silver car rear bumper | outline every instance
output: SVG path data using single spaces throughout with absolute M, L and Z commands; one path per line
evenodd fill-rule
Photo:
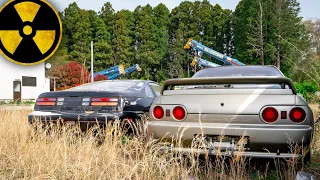
M 170 151 L 182 153 L 201 154 L 216 155 L 224 157 L 224 156 L 228 157 L 229 156 L 241 156 L 246 157 L 265 158 L 301 158 L 302 156 L 301 154 L 283 153 L 277 154 L 279 153 L 260 152 L 248 152 L 246 151 L 242 152 L 238 151 L 230 152 L 232 151 L 226 152 L 222 152 L 212 151 L 200 149 L 183 148 L 165 147 L 161 147 L 160 150 L 165 151 Z
M 298 157 L 302 155 L 290 153 L 295 149 L 288 150 L 289 143 L 294 145 L 298 144 L 299 146 L 303 145 L 305 147 L 309 146 L 312 137 L 313 127 L 306 125 L 287 125 L 251 124 L 243 124 L 221 123 L 210 123 L 166 121 L 149 121 L 147 127 L 148 135 L 155 138 L 174 139 L 181 139 L 183 141 L 192 141 L 192 140 L 196 134 L 213 135 L 238 136 L 245 136 L 250 138 L 250 151 L 240 152 L 234 151 L 235 154 L 221 153 L 225 155 L 239 155 L 255 157 L 277 157 L 281 158 Z M 185 152 L 192 152 L 197 151 L 202 154 L 205 154 L 207 150 L 195 150 L 182 146 L 182 148 L 170 147 L 163 147 L 163 149 Z M 216 155 L 216 152 L 207 152 L 212 155 Z
M 258 124 L 235 124 L 213 123 L 186 122 L 185 122 L 153 121 L 148 122 L 148 132 L 153 134 L 153 136 L 157 138 L 161 138 L 165 136 L 177 136 L 177 134 L 184 139 L 193 139 L 195 134 L 199 134 L 203 132 L 204 134 L 217 135 L 227 135 L 240 136 L 245 135 L 250 137 L 251 142 L 268 143 L 272 143 L 276 144 L 281 143 L 287 143 L 290 139 L 296 142 L 300 142 L 303 140 L 304 143 L 309 144 L 311 139 L 312 131 L 312 127 L 308 125 L 280 125 Z

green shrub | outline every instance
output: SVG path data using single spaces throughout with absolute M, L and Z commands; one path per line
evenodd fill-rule
M 320 90 L 320 89 L 317 83 L 315 82 L 309 82 L 311 81 L 307 82 L 305 81 L 303 82 L 298 82 L 294 83 L 295 86 L 299 94 L 301 94 L 306 100 L 307 101 L 309 102 L 315 98 L 316 94 L 316 92 Z

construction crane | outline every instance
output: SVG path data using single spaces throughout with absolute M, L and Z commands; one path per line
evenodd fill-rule
M 197 64 L 201 65 L 201 66 L 213 68 L 213 67 L 217 67 L 221 66 L 221 65 L 213 63 L 209 61 L 203 59 L 197 56 L 195 56 L 191 64 L 193 66 L 195 66 Z
M 122 65 L 117 65 L 115 66 L 110 68 L 106 70 L 101 71 L 96 73 L 94 73 L 94 77 L 97 77 L 95 76 L 100 75 L 107 76 L 107 77 L 114 74 L 125 74 L 124 66 Z
M 108 80 L 113 80 L 117 79 L 121 77 L 125 74 L 129 74 L 135 71 L 139 71 L 138 72 L 142 71 L 142 70 L 138 64 L 136 64 L 128 68 L 125 69 L 124 70 L 122 65 L 118 66 L 115 66 L 106 70 L 96 73 L 95 74 L 95 75 L 99 75 L 100 74 L 106 76 L 107 76 Z
M 235 59 L 231 58 L 214 50 L 211 49 L 192 39 L 189 39 L 189 40 L 185 46 L 184 47 L 185 50 L 190 50 L 191 48 L 195 51 L 199 53 L 199 52 L 204 53 L 216 59 L 222 61 L 225 65 L 240 66 L 246 65 Z M 195 59 L 197 59 L 198 61 L 198 59 L 197 55 Z M 198 62 L 196 62 L 191 63 L 194 64 Z

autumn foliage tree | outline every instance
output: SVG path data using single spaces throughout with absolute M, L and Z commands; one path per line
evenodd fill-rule
M 82 65 L 80 64 L 76 61 L 71 61 L 73 62 L 70 62 L 65 65 L 60 65 L 56 66 L 49 72 L 50 76 L 55 77 L 56 79 L 56 90 L 63 90 L 68 89 L 72 87 L 78 86 L 82 84 L 90 82 L 90 74 L 88 70 Z
M 94 77 L 94 81 L 99 81 L 108 80 L 108 77 L 101 74 L 98 74 L 98 75 Z

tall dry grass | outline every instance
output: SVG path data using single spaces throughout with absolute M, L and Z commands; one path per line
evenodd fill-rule
M 107 127 L 105 131 L 91 131 L 81 134 L 75 128 L 55 127 L 49 131 L 43 130 L 35 131 L 28 125 L 26 117 L 30 111 L 26 110 L 12 111 L 8 110 L 0 111 L 0 178 L 7 179 L 43 179 L 47 178 L 54 179 L 233 179 L 237 180 L 242 179 L 267 179 L 270 175 L 270 171 L 265 164 L 261 164 L 261 168 L 256 167 L 243 158 L 225 158 L 221 156 L 211 159 L 204 157 L 200 157 L 194 154 L 184 154 L 159 151 L 159 144 L 154 140 L 147 139 L 143 136 L 132 137 L 128 137 L 123 134 L 117 125 Z M 279 163 L 271 172 L 273 178 L 284 179 L 292 179 L 295 175 L 297 171 L 296 166 L 289 163 L 284 162 L 284 164 Z

